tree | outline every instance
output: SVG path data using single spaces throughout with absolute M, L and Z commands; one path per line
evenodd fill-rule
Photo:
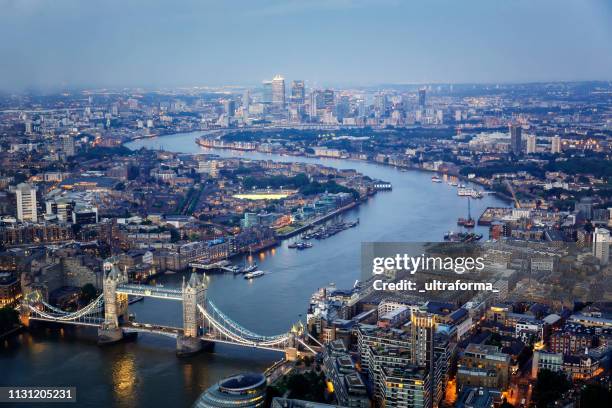
M 552 403 L 560 398 L 562 394 L 570 388 L 570 383 L 563 372 L 555 372 L 544 369 L 538 372 L 537 380 L 533 392 L 533 400 L 535 403 L 537 408 L 546 408 Z
M 86 283 L 81 289 L 79 296 L 80 301 L 84 304 L 87 304 L 94 300 L 97 294 L 97 291 L 93 284 L 89 283 Z

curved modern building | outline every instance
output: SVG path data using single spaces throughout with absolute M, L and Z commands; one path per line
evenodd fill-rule
M 193 408 L 256 408 L 264 406 L 267 383 L 265 376 L 259 373 L 244 373 L 238 375 L 232 376 L 222 380 L 205 391 L 194 404 Z

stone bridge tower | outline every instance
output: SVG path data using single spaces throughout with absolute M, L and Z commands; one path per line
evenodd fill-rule
M 103 280 L 104 316 L 104 322 L 102 326 L 98 331 L 99 343 L 109 343 L 122 340 L 123 334 L 119 326 L 119 318 L 122 317 L 125 319 L 127 315 L 128 297 L 126 294 L 117 294 L 117 286 L 127 281 L 125 274 L 121 273 L 115 264 L 104 263 L 105 276 Z
M 183 282 L 182 288 L 183 324 L 183 335 L 177 338 L 177 354 L 182 355 L 192 354 L 198 351 L 202 348 L 202 343 L 200 339 L 201 334 L 201 329 L 203 326 L 203 316 L 197 305 L 205 307 L 207 287 L 203 277 L 201 278 L 194 272 L 187 283 Z

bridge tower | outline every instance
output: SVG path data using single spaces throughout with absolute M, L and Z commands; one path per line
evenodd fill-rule
M 183 334 L 177 338 L 177 353 L 179 356 L 192 354 L 202 350 L 202 342 L 200 338 L 201 332 L 203 325 L 203 316 L 197 306 L 205 307 L 206 295 L 207 287 L 203 277 L 201 278 L 193 271 L 188 282 L 183 281 L 182 290 L 183 322 Z
M 116 265 L 104 263 L 105 276 L 103 282 L 104 312 L 104 322 L 101 328 L 98 329 L 98 342 L 101 344 L 119 341 L 123 338 L 123 333 L 119 325 L 119 317 L 127 317 L 128 297 L 126 294 L 117 294 L 117 286 L 127 281 L 125 274 L 121 273 Z
M 298 359 L 299 353 L 299 345 L 298 338 L 302 337 L 304 333 L 304 329 L 303 325 L 300 320 L 300 322 L 294 324 L 291 329 L 290 334 L 289 340 L 285 347 L 285 359 L 288 361 L 294 361 Z

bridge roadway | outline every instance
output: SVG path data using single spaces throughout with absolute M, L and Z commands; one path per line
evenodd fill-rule
M 32 320 L 44 322 L 52 322 L 72 325 L 79 326 L 100 327 L 104 322 L 104 318 L 92 317 L 88 317 L 77 320 L 55 320 L 35 315 L 30 315 L 28 320 Z
M 162 335 L 175 338 L 183 334 L 183 329 L 181 328 L 152 324 L 133 322 L 129 322 L 127 323 L 121 324 L 121 328 L 124 332 L 129 333 L 135 332 L 138 333 L 148 333 Z
M 157 298 L 182 301 L 182 291 L 178 289 L 167 288 L 159 286 L 154 286 L 134 284 L 122 284 L 117 286 L 116 292 L 133 296 L 140 296 Z

